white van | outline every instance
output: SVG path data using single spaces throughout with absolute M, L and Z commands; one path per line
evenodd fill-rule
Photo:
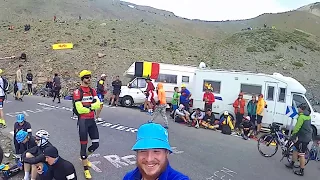
M 174 87 L 180 87 L 182 83 L 189 87 L 192 82 L 194 73 L 197 67 L 189 66 L 183 66 L 168 64 L 159 63 L 159 75 L 157 79 L 152 81 L 155 87 L 157 87 L 158 82 L 162 82 L 164 86 L 164 90 L 165 90 L 168 104 L 171 103 L 174 91 Z M 126 107 L 130 107 L 134 105 L 139 105 L 144 103 L 146 98 L 144 92 L 146 89 L 146 83 L 145 78 L 141 77 L 134 77 L 135 71 L 135 62 L 128 69 L 128 70 L 124 72 L 124 76 L 125 76 L 131 79 L 127 86 L 121 86 L 121 93 L 119 97 L 122 106 Z M 157 96 L 155 92 L 155 99 L 157 99 Z
M 192 93 L 193 101 L 193 108 L 204 108 L 203 96 L 205 83 L 210 83 L 214 89 L 214 94 L 216 99 L 212 109 L 216 116 L 216 118 L 220 118 L 224 111 L 228 111 L 235 118 L 233 104 L 241 90 L 244 94 L 246 105 L 253 95 L 263 94 L 268 107 L 264 109 L 264 116 L 262 122 L 262 127 L 268 127 L 273 122 L 277 122 L 282 124 L 288 129 L 292 121 L 286 114 L 286 110 L 288 106 L 296 107 L 302 103 L 307 103 L 311 109 L 312 125 L 314 133 L 320 136 L 320 114 L 314 110 L 310 103 L 305 96 L 307 90 L 298 81 L 290 77 L 287 77 L 277 73 L 271 75 L 265 74 L 240 71 L 214 70 L 208 69 L 202 69 L 198 68 L 195 73 L 192 86 L 188 87 Z M 295 125 L 297 119 L 294 119 L 293 126 Z

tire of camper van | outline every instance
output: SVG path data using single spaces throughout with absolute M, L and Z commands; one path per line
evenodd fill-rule
M 133 101 L 132 97 L 128 96 L 124 96 L 122 99 L 121 103 L 123 107 L 132 107 L 134 102 Z

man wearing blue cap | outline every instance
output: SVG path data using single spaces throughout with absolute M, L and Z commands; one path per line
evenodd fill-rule
M 135 144 L 132 149 L 137 152 L 137 168 L 134 170 L 126 174 L 123 180 L 189 180 L 189 178 L 181 173 L 173 169 L 170 165 L 168 159 L 168 155 L 173 152 L 169 143 L 167 130 L 159 124 L 153 123 L 142 124 L 138 130 L 137 135 L 137 139 Z
M 21 144 L 17 142 L 16 137 L 17 133 L 21 130 L 22 130 L 26 131 L 29 135 L 30 137 L 32 134 L 31 124 L 28 122 L 27 122 L 24 114 L 20 114 L 16 115 L 16 123 L 14 125 L 14 143 L 16 154 L 21 154 L 26 150 L 24 145 L 23 148 Z

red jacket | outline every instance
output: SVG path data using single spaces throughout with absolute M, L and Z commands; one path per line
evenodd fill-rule
M 240 112 L 240 114 L 244 114 L 245 102 L 245 100 L 243 99 L 239 100 L 241 99 L 236 99 L 234 103 L 233 102 L 233 106 L 235 110 L 235 114 L 238 114 L 236 113 Z M 240 109 L 239 107 L 240 105 Z
M 205 103 L 209 104 L 213 104 L 215 102 L 215 98 L 213 93 L 209 92 L 205 92 L 203 95 L 203 100 L 204 102 L 206 98 L 207 99 L 210 101 L 206 102 Z

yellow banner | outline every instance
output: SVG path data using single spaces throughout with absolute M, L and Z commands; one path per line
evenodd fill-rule
M 54 44 L 52 45 L 52 49 L 56 50 L 65 49 L 72 49 L 73 47 L 73 43 L 60 43 L 58 44 Z

